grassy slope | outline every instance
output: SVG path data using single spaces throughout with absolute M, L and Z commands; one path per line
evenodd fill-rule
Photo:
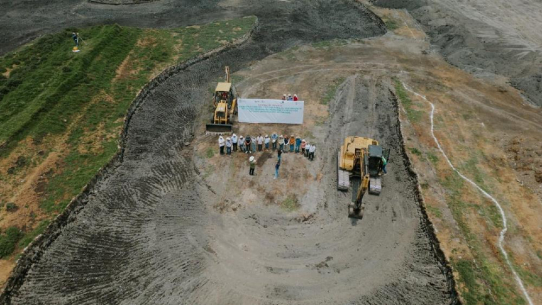
M 508 267 L 504 263 L 499 251 L 496 258 L 491 245 L 496 241 L 490 241 L 489 247 L 486 238 L 475 231 L 473 227 L 481 224 L 473 220 L 474 215 L 483 219 L 487 231 L 495 232 L 492 235 L 497 236 L 502 228 L 502 222 L 501 217 L 495 206 L 461 179 L 458 174 L 447 167 L 444 167 L 438 181 L 445 191 L 445 199 L 459 230 L 468 245 L 470 257 L 463 257 L 461 251 L 453 252 L 450 261 L 455 272 L 459 291 L 466 304 L 526 304 L 517 288 L 515 282 L 508 272 Z M 405 111 L 405 116 L 413 126 L 418 127 L 428 122 L 421 122 L 423 106 L 413 102 L 400 82 L 395 79 L 395 91 Z M 493 193 L 493 188 L 488 186 L 489 176 L 479 170 L 477 156 L 472 156 L 469 160 L 458 166 L 459 170 L 466 174 L 483 189 Z M 444 161 L 439 159 L 438 152 L 423 152 L 415 148 L 410 148 L 411 157 L 418 159 L 414 161 L 426 160 L 435 166 Z M 428 205 L 429 214 L 433 217 L 442 218 L 442 212 L 436 208 Z M 423 193 L 429 192 L 429 185 L 421 183 Z M 541 284 L 530 282 L 535 286 Z M 469 149 L 473 155 L 475 150 Z M 421 127 L 426 130 L 427 126 Z
M 116 152 L 119 135 L 127 109 L 139 90 L 154 76 L 167 67 L 213 49 L 242 36 L 253 26 L 256 18 L 250 17 L 194 27 L 164 30 L 129 28 L 115 25 L 99 26 L 78 30 L 84 40 L 79 53 L 72 53 L 71 28 L 62 33 L 46 36 L 23 48 L 0 58 L 0 125 L 0 205 L 13 201 L 19 208 L 15 217 L 4 209 L 0 210 L 0 233 L 9 227 L 15 227 L 23 231 L 24 235 L 17 235 L 19 241 L 15 251 L 22 249 L 37 235 L 43 231 L 47 223 L 66 207 L 69 202 L 95 174 L 99 168 L 106 164 Z M 20 182 L 36 171 L 40 178 L 30 189 L 24 189 Z M 35 202 L 24 199 L 21 193 L 35 193 Z M 7 234 L 0 236 L 0 245 Z M 54 157 L 55 161 L 43 166 Z M 32 205 L 39 206 L 38 210 L 32 209 Z M 10 243 L 14 243 L 12 231 Z

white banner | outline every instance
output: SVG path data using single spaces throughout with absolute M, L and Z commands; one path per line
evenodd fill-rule
M 272 123 L 295 124 L 303 124 L 304 105 L 304 101 L 288 101 L 269 99 L 238 99 L 238 116 L 239 122 L 248 123 Z

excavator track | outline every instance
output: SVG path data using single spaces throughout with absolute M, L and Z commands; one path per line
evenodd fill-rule
M 338 153 L 337 164 L 338 164 L 337 169 L 337 176 L 338 174 L 337 183 L 337 189 L 341 191 L 348 191 L 348 190 L 350 186 L 350 173 L 347 171 L 341 169 L 340 166 L 340 162 L 341 154 L 340 149 Z
M 371 194 L 378 195 L 380 194 L 382 189 L 382 185 L 381 181 L 382 181 L 381 177 L 374 177 L 369 179 L 369 193 Z

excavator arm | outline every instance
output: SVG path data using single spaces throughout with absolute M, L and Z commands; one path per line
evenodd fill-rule
M 359 188 L 358 189 L 358 190 L 355 202 L 355 209 L 359 210 L 361 207 L 363 198 L 369 187 L 369 175 L 365 175 L 362 180 Z
M 360 172 L 361 182 L 357 190 L 356 198 L 353 203 L 349 208 L 349 217 L 361 219 L 363 217 L 364 207 L 363 202 L 363 198 L 365 194 L 369 188 L 370 177 L 368 171 L 368 166 L 366 158 L 365 152 L 366 151 L 362 150 L 359 155 L 356 156 L 355 162 L 359 164 Z

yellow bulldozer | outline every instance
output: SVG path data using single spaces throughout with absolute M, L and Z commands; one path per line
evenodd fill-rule
M 370 194 L 380 194 L 382 189 L 382 184 L 381 182 L 383 162 L 382 157 L 389 158 L 390 149 L 383 149 L 376 140 L 364 137 L 350 136 L 345 138 L 344 142 L 338 153 L 338 190 L 344 191 L 348 191 L 352 184 L 352 202 L 348 207 L 348 217 L 362 219 L 364 210 L 363 197 L 368 190 Z
M 231 83 L 229 66 L 225 66 L 226 77 L 225 75 L 225 82 L 219 82 L 216 87 L 213 97 L 214 112 L 211 119 L 211 123 L 206 125 L 206 129 L 207 133 L 232 133 L 233 129 L 233 117 L 237 112 L 237 100 L 235 90 Z

